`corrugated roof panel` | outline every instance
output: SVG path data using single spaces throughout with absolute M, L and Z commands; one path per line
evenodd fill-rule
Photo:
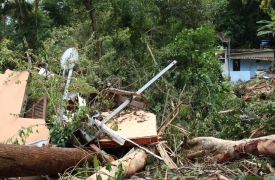
M 274 57 L 256 57 L 246 56 L 248 57 L 242 56 L 232 56 L 229 58 L 234 59 L 241 59 L 256 60 L 270 61 L 274 61 Z

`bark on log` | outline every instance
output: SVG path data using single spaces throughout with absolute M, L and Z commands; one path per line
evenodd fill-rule
M 82 149 L 72 148 L 62 148 L 45 146 L 41 147 L 33 146 L 15 145 L 7 144 L 0 144 L 0 178 L 18 177 L 31 176 L 50 175 L 54 175 L 65 172 L 69 168 L 77 165 L 81 165 L 86 162 L 92 162 L 94 154 L 86 151 Z
M 101 168 L 98 172 L 89 177 L 87 180 L 96 180 L 98 175 L 100 175 L 102 179 L 102 180 L 115 179 L 115 174 L 118 170 L 118 167 L 120 163 L 122 164 L 123 172 L 123 177 L 130 177 L 145 167 L 147 155 L 145 151 L 140 149 L 137 149 L 128 155 L 122 158 L 111 163 L 111 168 L 113 169 L 109 172 L 105 167 Z
M 194 150 L 198 151 L 199 150 L 205 150 L 214 154 L 214 158 L 222 162 L 230 160 L 237 159 L 243 156 L 248 154 L 259 155 L 274 157 L 275 157 L 275 135 L 269 135 L 271 136 L 267 136 L 251 139 L 246 139 L 237 141 L 225 140 L 212 137 L 201 137 L 195 138 L 191 140 L 187 143 L 187 146 Z

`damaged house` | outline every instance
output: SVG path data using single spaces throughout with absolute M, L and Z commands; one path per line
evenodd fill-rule
M 237 82 L 238 80 L 247 81 L 257 76 L 257 74 L 270 68 L 274 66 L 274 54 L 275 50 L 274 49 L 262 48 L 266 46 L 262 45 L 261 44 L 261 48 L 258 49 L 234 49 L 228 50 L 223 53 L 221 58 L 219 59 L 222 64 L 223 74 L 225 76 L 230 78 L 232 82 Z

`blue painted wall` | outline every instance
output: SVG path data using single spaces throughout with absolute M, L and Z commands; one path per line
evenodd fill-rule
M 230 80 L 233 82 L 237 82 L 239 80 L 243 81 L 247 81 L 251 79 L 250 76 L 250 71 L 230 71 Z
M 273 61 L 264 61 L 256 62 L 256 60 L 251 60 L 241 59 L 240 62 L 240 71 L 233 71 L 233 61 L 231 58 L 230 65 L 230 70 L 231 71 L 234 72 L 234 77 L 242 77 L 241 72 L 244 71 L 245 79 L 247 79 L 247 71 L 250 71 L 250 78 L 251 78 L 255 77 L 256 71 L 257 71 L 259 66 L 262 66 L 264 70 L 271 66 L 273 67 L 274 63 Z M 230 72 L 230 77 L 232 73 Z M 231 80 L 233 81 L 232 78 L 231 76 Z M 237 75 L 238 74 L 240 75 Z

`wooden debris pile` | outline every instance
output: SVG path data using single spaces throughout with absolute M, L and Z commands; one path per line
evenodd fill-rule
M 77 168 L 94 165 L 93 175 L 88 179 L 97 179 L 100 174 L 104 180 L 117 176 L 118 171 L 121 171 L 118 179 L 131 176 L 137 172 L 144 168 L 148 154 L 160 160 L 164 160 L 176 168 L 174 163 L 165 152 L 164 148 L 160 145 L 156 148 L 155 144 L 158 144 L 158 134 L 156 121 L 156 117 L 154 114 L 136 109 L 144 107 L 143 103 L 136 102 L 134 97 L 140 97 L 142 92 L 148 87 L 177 62 L 174 61 L 135 93 L 113 89 L 109 89 L 108 92 L 112 93 L 116 100 L 120 105 L 109 113 L 101 113 L 103 118 L 97 119 L 100 113 L 92 115 L 86 114 L 87 118 L 82 123 L 86 126 L 97 128 L 97 131 L 90 132 L 86 129 L 81 127 L 72 134 L 71 147 L 63 148 L 59 147 L 55 147 L 51 139 L 40 147 L 34 146 L 20 145 L 0 144 L 0 160 L 1 164 L 6 164 L 0 170 L 0 178 L 20 177 L 29 176 L 43 176 L 47 175 L 52 176 L 69 172 L 75 174 Z M 86 103 L 83 103 L 83 100 L 78 93 L 68 91 L 71 78 L 71 72 L 79 53 L 72 53 L 76 56 L 71 57 L 70 51 L 66 51 L 68 57 L 62 57 L 61 63 L 64 70 L 69 70 L 68 76 L 62 100 L 67 101 L 75 100 L 75 98 L 82 99 L 79 105 L 86 107 Z M 65 128 L 69 124 L 74 121 L 73 116 L 75 109 L 69 109 L 65 105 L 61 105 L 57 110 L 57 119 L 56 123 Z M 121 158 L 114 158 L 103 150 L 110 148 L 125 147 L 137 147 L 137 149 Z M 44 106 L 47 101 L 41 101 L 41 105 L 36 108 L 32 104 L 28 116 L 35 117 L 36 112 L 45 112 Z M 19 111 L 24 98 L 25 91 L 15 88 L 21 99 L 17 102 Z M 106 165 L 109 161 L 112 168 L 106 171 L 105 168 L 98 170 L 96 164 Z M 126 111 L 123 115 L 123 109 L 129 104 L 136 107 L 134 110 Z M 43 119 L 42 125 L 48 130 L 43 135 L 40 131 L 38 134 L 48 137 L 49 131 L 45 125 L 45 120 Z M 3 86 L 5 90 L 7 103 L 9 99 L 9 90 L 7 86 Z M 23 72 L 27 74 L 22 85 L 26 88 L 29 72 Z M 5 111 L 5 115 L 12 120 L 20 118 L 10 118 L 11 115 Z M 156 154 L 160 153 L 156 150 L 158 149 L 162 152 L 163 158 Z M 22 84 L 17 82 L 14 77 L 12 85 L 17 84 Z M 66 110 L 72 110 L 69 117 Z M 11 108 L 8 112 L 12 111 L 15 107 L 7 106 Z M 96 163 L 95 157 L 102 161 Z M 13 121 L 5 123 L 6 127 Z M 31 120 L 36 123 L 36 118 Z M 86 172 L 86 175 L 91 175 L 91 173 Z M 123 94 L 131 97 L 121 96 Z M 113 117 L 113 121 L 108 121 Z M 63 142 L 67 139 L 61 139 Z M 12 127 L 19 129 L 19 127 Z
M 243 89 L 238 91 L 240 91 L 241 98 L 246 101 L 250 101 L 253 98 L 257 98 L 258 101 L 263 100 L 265 100 L 266 96 L 274 92 L 275 84 L 275 79 L 273 78 L 271 79 L 254 79 L 246 83 L 239 85 L 235 85 L 237 89 Z

